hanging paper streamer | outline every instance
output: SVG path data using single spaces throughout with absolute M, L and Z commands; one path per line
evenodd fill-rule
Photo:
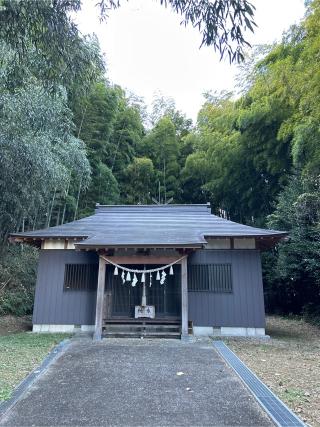
M 160 281 L 160 284 L 164 284 L 166 279 L 165 269 L 169 269 L 169 275 L 174 275 L 173 265 L 178 263 L 186 257 L 184 256 L 170 264 L 161 267 L 148 270 L 145 267 L 144 270 L 132 269 L 117 264 L 112 261 L 113 260 L 106 257 L 102 256 L 103 259 L 109 263 L 114 266 L 114 275 L 117 276 L 121 273 L 121 277 L 123 284 L 127 281 L 131 282 L 131 272 L 133 275 L 132 286 L 135 286 L 138 281 L 136 274 L 141 274 L 141 282 L 144 283 L 146 282 L 146 274 L 150 274 L 149 286 L 151 287 L 152 283 L 152 273 L 156 273 L 156 280 Z
M 137 282 L 138 282 L 138 280 L 136 275 L 135 273 L 132 281 L 132 287 L 135 287 Z
M 166 275 L 165 271 L 162 271 L 161 276 L 160 283 L 161 285 L 164 284 L 166 277 L 167 273 Z

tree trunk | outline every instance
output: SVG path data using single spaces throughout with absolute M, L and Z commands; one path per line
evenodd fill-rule
M 82 176 L 79 183 L 79 187 L 77 197 L 76 206 L 74 215 L 74 219 L 73 220 L 75 221 L 77 217 L 78 209 L 80 195 L 82 182 Z
M 55 187 L 54 192 L 51 204 L 49 211 L 47 223 L 47 227 L 51 226 L 50 225 L 52 213 L 55 199 L 56 193 L 56 189 Z
M 67 197 L 69 193 L 70 184 L 71 180 L 71 171 L 70 174 L 67 188 L 65 194 L 65 201 L 62 215 L 61 224 L 63 224 L 65 219 L 66 208 L 67 202 Z

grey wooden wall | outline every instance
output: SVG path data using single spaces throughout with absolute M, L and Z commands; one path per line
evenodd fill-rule
M 218 327 L 222 326 L 237 327 L 265 327 L 263 291 L 260 255 L 259 251 L 251 250 L 200 250 L 190 256 L 188 260 L 190 264 L 225 263 L 232 263 L 233 290 L 232 294 L 223 294 L 207 292 L 189 292 L 189 319 L 193 321 L 195 326 L 213 326 Z M 80 291 L 71 291 L 63 292 L 63 285 L 65 264 L 72 263 L 98 263 L 98 258 L 96 254 L 87 252 L 80 252 L 69 250 L 44 250 L 40 252 L 33 319 L 33 324 L 73 324 L 94 325 L 96 292 Z
M 260 252 L 255 250 L 200 250 L 189 256 L 189 264 L 231 263 L 232 267 L 233 293 L 229 294 L 205 292 L 189 292 L 189 320 L 192 320 L 195 326 L 234 327 L 248 327 L 265 328 L 265 316 Z
M 33 317 L 33 324 L 61 324 L 94 325 L 96 297 L 96 292 L 82 291 L 71 291 L 63 292 L 63 288 L 65 264 L 72 263 L 98 263 L 98 257 L 95 253 L 79 252 L 71 250 L 41 250 L 40 255 L 36 287 L 35 299 Z

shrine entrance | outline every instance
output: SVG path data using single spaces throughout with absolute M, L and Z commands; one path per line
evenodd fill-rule
M 188 339 L 188 300 L 187 277 L 187 261 L 188 253 L 181 251 L 177 254 L 170 255 L 152 254 L 143 255 L 132 254 L 110 255 L 101 251 L 99 257 L 98 280 L 94 340 L 101 340 L 102 336 L 107 337 L 127 336 L 152 337 L 166 337 Z
M 181 315 L 181 265 L 173 265 L 173 275 L 167 275 L 163 283 L 153 274 L 150 280 L 150 274 L 146 274 L 145 283 L 137 282 L 134 287 L 130 281 L 123 281 L 120 275 L 114 275 L 115 266 L 108 265 L 106 269 L 106 273 L 104 305 L 104 319 L 134 319 L 138 317 L 137 311 L 137 307 L 141 306 L 154 307 L 154 313 L 146 313 L 146 316 L 155 319 L 180 319 Z M 139 270 L 143 270 L 145 265 L 125 265 L 124 267 L 131 268 L 135 268 Z M 148 269 L 159 267 L 159 265 L 147 265 Z M 145 304 L 143 304 L 143 298 L 145 295 Z

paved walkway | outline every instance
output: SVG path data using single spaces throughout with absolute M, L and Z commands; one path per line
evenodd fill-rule
M 74 340 L 68 349 L 36 382 L 2 420 L 1 425 L 12 426 L 185 426 L 272 426 L 273 424 L 230 368 L 227 367 L 209 342 L 183 343 L 177 340 L 149 340 L 109 339 L 97 344 L 88 339 Z

